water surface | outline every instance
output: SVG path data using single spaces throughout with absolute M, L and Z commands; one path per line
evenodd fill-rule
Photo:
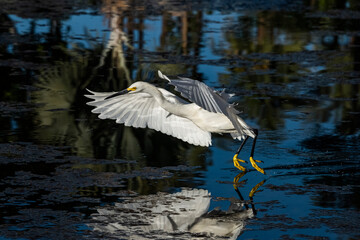
M 360 221 L 359 127 L 360 113 L 360 37 L 360 5 L 355 1 L 227 1 L 117 1 L 27 1 L 0 1 L 3 7 L 0 13 L 0 71 L 1 75 L 0 114 L 0 239 L 54 239 L 109 238 L 120 239 L 134 237 L 169 239 L 210 238 L 202 233 L 196 233 L 196 229 L 210 229 L 212 225 L 235 230 L 224 236 L 210 235 L 215 239 L 305 239 L 360 239 L 358 228 Z M 254 171 L 249 164 L 245 165 L 250 171 L 243 175 L 233 166 L 232 157 L 240 143 L 225 135 L 213 135 L 213 145 L 208 148 L 193 146 L 153 130 L 128 128 L 109 120 L 99 120 L 86 103 L 86 88 L 96 91 L 118 91 L 141 79 L 166 88 L 166 83 L 156 76 L 157 69 L 172 77 L 182 76 L 198 79 L 218 90 L 225 88 L 236 95 L 232 100 L 248 124 L 259 129 L 255 158 L 261 160 L 267 176 Z M 240 154 L 243 159 L 248 159 L 251 147 L 250 140 Z M 154 220 L 166 225 L 153 225 Z M 180 216 L 176 209 L 182 209 Z

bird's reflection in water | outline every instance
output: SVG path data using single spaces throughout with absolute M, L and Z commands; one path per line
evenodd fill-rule
M 245 172 L 240 172 L 234 179 L 234 185 L 233 183 L 234 188 L 238 195 L 241 200 L 244 201 L 244 208 L 247 210 L 249 210 L 249 208 L 248 204 L 245 203 L 245 200 L 242 195 L 238 188 L 241 184 L 242 185 L 246 184 L 247 180 L 243 180 L 240 182 L 239 182 L 242 177 L 247 173 Z M 251 209 L 253 213 L 253 215 L 256 215 L 256 211 L 255 206 L 253 201 L 253 197 L 255 193 L 259 192 L 262 190 L 258 190 L 266 181 L 266 179 L 264 179 L 253 187 L 249 194 L 249 204 L 251 205 Z
M 244 175 L 236 177 L 234 182 L 235 190 L 241 199 L 230 198 L 230 207 L 225 211 L 216 208 L 212 211 L 208 211 L 211 200 L 211 195 L 207 190 L 201 189 L 183 189 L 179 192 L 171 194 L 165 193 L 127 198 L 122 203 L 117 203 L 113 206 L 102 207 L 96 210 L 98 213 L 91 215 L 94 222 L 90 224 L 93 229 L 105 236 L 124 239 L 166 239 L 170 238 L 183 239 L 235 239 L 241 234 L 245 227 L 246 221 L 256 215 L 256 211 L 252 199 L 256 190 L 266 181 L 263 181 L 254 187 L 249 195 L 250 199 L 250 203 L 244 200 L 237 186 L 239 179 Z

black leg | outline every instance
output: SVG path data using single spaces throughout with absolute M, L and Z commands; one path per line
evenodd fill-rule
M 247 211 L 249 208 L 247 204 L 246 204 L 245 200 L 240 192 L 236 186 L 235 190 L 239 197 L 242 202 L 243 200 L 244 206 L 246 209 Z
M 258 189 L 261 185 L 262 186 L 266 181 L 267 180 L 263 180 L 254 187 L 252 189 L 250 193 L 249 192 L 249 197 L 252 210 L 254 215 L 258 214 L 257 213 L 256 209 L 255 208 L 254 202 L 253 201 L 253 197 L 256 192 L 259 192 Z M 262 191 L 261 189 L 260 191 Z
M 258 130 L 256 129 L 254 129 L 255 137 L 253 140 L 253 141 L 250 157 L 254 158 L 252 157 L 254 157 L 254 153 L 256 142 L 258 135 Z M 264 163 L 263 162 L 263 161 L 255 160 L 258 162 Z
M 250 136 L 246 136 L 245 139 L 244 139 L 236 153 L 238 155 L 242 149 L 249 137 Z
M 258 130 L 256 129 L 254 129 L 254 132 L 255 136 L 253 141 L 252 148 L 250 156 L 250 162 L 255 169 L 260 172 L 264 174 L 266 174 L 264 170 L 257 165 L 256 162 L 260 163 L 263 161 L 255 160 L 253 158 L 254 152 L 257 138 L 258 134 Z
M 250 157 L 253 157 L 256 143 L 257 138 L 258 134 L 258 130 L 256 129 L 252 129 L 254 130 L 255 138 L 254 136 L 251 152 Z
M 239 162 L 243 162 L 246 163 L 246 161 L 236 158 L 238 157 L 238 155 L 246 142 L 248 138 L 248 136 L 246 136 L 244 140 L 241 144 L 239 148 L 233 158 L 234 166 L 238 168 L 240 170 L 245 172 L 246 170 L 247 169 L 242 166 L 241 166 Z

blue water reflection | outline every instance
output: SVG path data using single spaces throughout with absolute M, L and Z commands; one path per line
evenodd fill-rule
M 341 239 L 358 238 L 359 212 L 359 112 L 359 5 L 353 1 L 280 1 L 264 2 L 227 1 L 227 5 L 211 2 L 180 2 L 84 1 L 83 5 L 60 0 L 56 6 L 44 2 L 42 11 L 31 0 L 6 4 L 0 16 L 0 73 L 2 77 L 0 95 L 0 221 L 0 239 L 58 237 L 54 234 L 46 235 L 49 231 L 61 234 L 61 238 L 88 237 L 100 239 L 101 235 L 90 227 L 99 209 L 108 209 L 130 199 L 134 201 L 163 192 L 174 194 L 181 192 L 183 188 L 204 189 L 212 195 L 207 215 L 218 209 L 225 216 L 234 198 L 242 204 L 254 204 L 257 215 L 246 220 L 239 239 L 278 239 L 337 238 Z M 169 136 L 147 129 L 135 129 L 98 119 L 86 104 L 85 88 L 100 91 L 121 90 L 137 80 L 151 81 L 159 86 L 166 87 L 164 82 L 155 76 L 158 69 L 170 76 L 180 75 L 198 79 L 218 90 L 225 88 L 237 94 L 233 99 L 246 122 L 260 130 L 254 159 L 263 160 L 267 176 L 252 170 L 236 181 L 239 171 L 233 167 L 232 157 L 240 143 L 227 136 L 213 135 L 213 146 L 207 148 L 195 147 Z M 240 156 L 245 159 L 250 155 L 251 143 L 247 143 Z M 244 200 L 240 200 L 234 188 L 235 181 Z M 113 232 L 105 237 L 120 237 Z

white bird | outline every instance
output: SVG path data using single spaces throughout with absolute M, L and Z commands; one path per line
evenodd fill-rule
M 254 138 L 250 157 L 250 161 L 253 167 L 261 173 L 265 174 L 264 170 L 257 165 L 256 162 L 263 162 L 253 159 L 254 152 L 258 131 L 248 126 L 243 119 L 238 116 L 239 112 L 227 100 L 232 96 L 224 92 L 218 92 L 201 82 L 187 78 L 180 78 L 176 80 L 171 80 L 158 70 L 159 77 L 168 80 L 182 96 L 192 102 L 188 102 L 164 89 L 160 88 L 148 83 L 139 81 L 134 83 L 126 89 L 119 92 L 107 92 L 101 93 L 88 90 L 93 95 L 84 95 L 94 100 L 86 104 L 97 107 L 91 112 L 101 114 L 97 117 L 101 119 L 114 119 L 118 123 L 123 123 L 127 126 L 131 126 L 137 128 L 150 128 L 172 136 L 194 145 L 205 146 L 211 146 L 211 133 L 230 133 L 233 138 L 243 141 L 233 158 L 234 166 L 243 171 L 247 170 L 239 164 L 246 161 L 237 158 L 248 137 Z
M 231 205 L 227 211 L 216 209 L 209 211 L 212 196 L 207 190 L 201 189 L 184 189 L 180 192 L 171 194 L 165 193 L 161 193 L 124 199 L 124 200 L 111 206 L 104 206 L 97 209 L 97 213 L 91 215 L 92 222 L 88 225 L 95 230 L 103 233 L 114 238 L 118 236 L 123 239 L 229 239 L 236 239 L 244 231 L 248 219 L 253 218 L 256 213 L 254 207 L 250 208 L 242 201 L 234 199 L 230 199 Z

